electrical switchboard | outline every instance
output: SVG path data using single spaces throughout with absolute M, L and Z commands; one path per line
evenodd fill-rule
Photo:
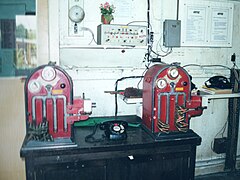
M 106 45 L 133 46 L 146 46 L 147 44 L 147 28 L 146 26 L 132 25 L 118 25 L 106 24 L 102 24 L 97 27 L 97 44 L 100 45 Z

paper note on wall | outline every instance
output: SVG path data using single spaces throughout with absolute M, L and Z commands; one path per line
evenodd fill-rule
M 132 21 L 133 21 L 133 1 L 131 0 L 132 1 L 126 0 L 120 0 L 122 1 L 116 0 L 112 0 L 112 3 L 115 7 L 115 11 L 113 15 L 114 15 L 114 21 L 112 21 L 116 24 L 127 24 Z
M 181 46 L 188 46 L 211 47 L 231 47 L 232 45 L 233 16 L 233 12 L 234 4 L 232 3 L 221 2 L 205 1 L 199 1 L 181 0 L 179 6 L 179 20 L 181 20 Z

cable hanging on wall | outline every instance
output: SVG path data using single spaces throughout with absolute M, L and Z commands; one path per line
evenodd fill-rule
M 147 28 L 147 33 L 148 37 L 147 38 L 147 60 L 149 63 L 150 59 L 151 48 L 150 41 L 150 29 L 149 31 L 150 25 L 149 27 L 150 21 L 150 0 L 147 0 L 147 23 L 148 21 L 147 25 L 148 23 Z
M 165 54 L 161 54 L 156 51 L 153 50 L 154 36 L 154 32 L 152 31 L 152 27 L 150 21 L 150 0 L 147 0 L 147 20 L 148 24 L 147 31 L 147 53 L 145 55 L 145 59 L 147 59 L 147 62 L 154 62 L 161 63 L 161 57 L 165 57 L 172 53 L 172 49 L 170 46 L 167 50 L 167 51 L 161 51 Z M 160 39 L 157 44 L 160 42 L 161 38 Z M 160 49 L 162 50 L 162 48 Z

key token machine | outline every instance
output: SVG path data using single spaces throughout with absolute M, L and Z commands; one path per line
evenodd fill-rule
M 186 71 L 182 67 L 175 65 L 155 65 L 150 68 L 146 73 L 144 77 L 143 86 L 143 125 L 146 130 L 156 139 L 161 138 L 161 135 L 168 134 L 176 134 L 180 132 L 187 132 L 189 129 L 189 119 L 192 117 L 201 115 L 203 110 L 202 105 L 202 100 L 200 96 L 191 94 L 191 81 L 190 77 Z
M 71 77 L 61 68 L 50 63 L 50 64 L 41 66 L 34 70 L 34 71 L 27 79 L 25 83 L 26 122 L 27 132 L 27 140 L 30 144 L 37 145 L 51 145 L 54 143 L 70 144 L 74 142 L 73 135 L 72 126 L 75 121 L 84 120 L 88 119 L 89 114 L 91 114 L 91 110 L 92 104 L 90 100 L 79 97 L 73 97 L 73 83 Z

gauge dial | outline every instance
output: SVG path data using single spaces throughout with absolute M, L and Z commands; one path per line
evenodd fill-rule
M 47 81 L 52 81 L 56 76 L 56 71 L 54 70 L 55 69 L 49 66 L 47 66 L 43 69 L 42 74 L 42 78 Z
M 75 5 L 76 6 L 71 7 L 69 11 L 69 16 L 70 20 L 76 23 L 77 23 L 81 22 L 84 18 L 85 17 L 85 13 L 83 9 L 79 6 Z
M 167 83 L 165 79 L 158 79 L 156 82 L 157 87 L 160 89 L 164 89 L 167 85 Z
M 33 80 L 29 82 L 28 86 L 28 90 L 32 93 L 37 93 L 41 90 L 41 86 L 39 82 L 37 80 Z
M 179 74 L 178 69 L 176 67 L 172 67 L 174 68 L 170 68 L 168 71 L 168 74 L 170 78 L 177 78 Z

